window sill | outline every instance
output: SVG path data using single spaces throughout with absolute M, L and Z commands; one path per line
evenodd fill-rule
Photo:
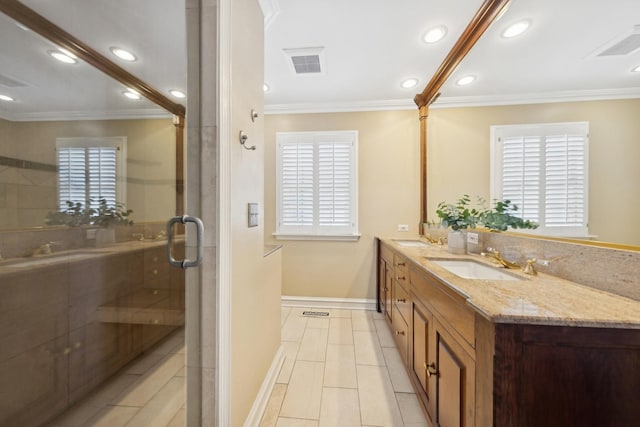
M 315 235 L 293 234 L 280 234 L 274 233 L 273 235 L 276 240 L 286 240 L 309 241 L 358 241 L 361 235 L 360 234 L 346 235 Z

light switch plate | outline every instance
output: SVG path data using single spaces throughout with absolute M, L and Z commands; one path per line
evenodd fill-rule
M 409 226 L 406 224 L 398 224 L 398 231 L 402 232 L 406 232 L 409 231 Z
M 248 203 L 248 227 L 254 227 L 258 226 L 258 204 L 256 203 Z

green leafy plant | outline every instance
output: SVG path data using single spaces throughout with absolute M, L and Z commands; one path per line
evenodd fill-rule
M 523 219 L 513 214 L 518 210 L 518 206 L 514 204 L 509 200 L 498 201 L 500 200 L 494 202 L 494 208 L 486 209 L 480 213 L 479 222 L 487 228 L 494 231 L 505 231 L 510 227 L 514 229 L 534 229 L 538 227 L 538 224 L 532 221 Z
M 448 204 L 444 201 L 439 203 L 437 207 L 436 213 L 445 227 L 451 227 L 454 231 L 463 230 L 469 228 L 475 228 L 480 218 L 481 212 L 475 208 L 470 208 L 470 204 L 471 198 L 467 195 L 463 195 L 457 202 L 456 204 Z
M 134 212 L 131 210 L 126 210 L 123 204 L 117 202 L 114 207 L 113 205 L 108 205 L 106 198 L 99 198 L 97 208 L 84 207 L 81 202 L 66 201 L 67 208 L 63 211 L 49 212 L 44 221 L 46 225 L 65 225 L 75 227 L 85 225 L 92 225 L 104 228 L 115 225 L 132 225 L 133 221 L 128 217 Z

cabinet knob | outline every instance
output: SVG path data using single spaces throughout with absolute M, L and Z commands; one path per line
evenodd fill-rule
M 407 300 L 403 298 L 400 298 L 396 299 L 396 302 L 399 303 L 405 303 L 406 301 Z
M 404 336 L 405 334 L 405 332 L 403 331 L 396 331 L 396 335 L 400 336 Z
M 154 257 L 153 260 L 153 262 L 157 262 L 158 261 L 158 257 Z
M 425 369 L 428 377 L 430 377 L 436 375 L 437 375 L 437 370 L 434 362 L 428 365 L 427 366 L 425 361 Z
M 403 276 L 397 276 L 396 279 L 398 281 L 403 281 L 407 279 Z
M 404 266 L 407 264 L 404 262 L 400 262 L 395 265 L 397 266 Z
M 386 286 L 384 289 L 384 292 L 388 292 L 388 288 Z
M 153 272 L 154 275 L 157 275 L 158 274 L 158 270 L 156 269 L 154 269 Z

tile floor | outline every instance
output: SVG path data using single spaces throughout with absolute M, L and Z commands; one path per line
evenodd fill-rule
M 390 329 L 382 315 L 376 312 L 355 310 L 333 310 L 290 308 L 282 307 L 282 343 L 285 354 L 285 359 L 261 423 L 261 427 L 316 426 L 320 427 L 377 426 L 429 426 L 403 366 Z M 301 314 L 305 310 L 330 312 L 329 317 L 306 317 Z
M 282 342 L 285 358 L 261 423 L 261 427 L 315 426 L 319 427 L 380 426 L 408 427 L 429 426 L 423 414 L 403 366 L 390 329 L 381 314 L 372 311 L 308 309 L 282 307 Z M 175 333 L 137 359 L 103 386 L 50 423 L 50 427 L 136 427 L 183 427 L 185 423 L 185 404 L 184 334 L 182 330 Z M 303 310 L 330 312 L 329 317 L 302 317 Z
M 185 427 L 185 362 L 184 330 L 179 330 L 136 359 L 101 387 L 47 425 L 53 427 L 181 427 Z

